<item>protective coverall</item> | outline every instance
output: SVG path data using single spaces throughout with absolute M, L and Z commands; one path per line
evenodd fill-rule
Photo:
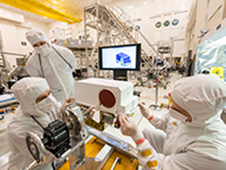
M 43 129 L 33 120 L 31 116 L 35 117 L 44 128 L 51 122 L 55 120 L 55 118 L 60 117 L 60 103 L 57 102 L 53 96 L 51 97 L 52 101 L 52 110 L 46 113 L 39 109 L 38 104 L 36 102 L 36 98 L 45 91 L 49 89 L 49 87 L 45 79 L 41 78 L 24 78 L 12 86 L 12 90 L 16 98 L 20 104 L 18 109 L 17 109 L 15 114 L 16 116 L 9 124 L 7 128 L 9 146 L 11 151 L 9 158 L 9 170 L 21 170 L 29 166 L 34 160 L 28 149 L 26 145 L 26 132 L 32 132 L 36 134 L 41 138 L 43 138 Z M 40 169 L 44 170 L 48 170 L 52 169 L 51 163 L 53 160 L 53 158 L 49 152 L 47 157 L 47 161 L 44 165 L 33 168 L 32 170 Z
M 44 45 L 45 48 L 36 51 L 28 60 L 26 64 L 26 69 L 29 75 L 33 77 L 42 77 L 46 79 L 50 87 L 51 91 L 53 95 L 59 102 L 63 103 L 67 97 L 74 97 L 74 80 L 72 74 L 76 67 L 76 59 L 72 52 L 67 48 L 54 45 L 50 44 L 47 39 L 43 32 L 39 29 L 34 29 L 26 33 L 26 36 L 29 42 L 33 45 L 38 42 L 42 41 L 46 41 L 48 45 Z
M 220 118 L 222 110 L 226 104 L 226 83 L 215 75 L 198 75 L 192 77 L 184 78 L 176 82 L 172 95 L 173 100 L 182 108 L 190 114 L 192 118 L 192 122 L 181 121 L 177 120 L 172 117 L 172 110 L 168 110 L 170 111 L 162 117 L 155 116 L 151 114 L 146 117 L 154 127 L 150 128 L 144 129 L 143 134 L 139 132 L 132 137 L 136 144 L 139 152 L 138 159 L 144 169 L 151 170 L 214 170 L 226 170 L 226 126 Z

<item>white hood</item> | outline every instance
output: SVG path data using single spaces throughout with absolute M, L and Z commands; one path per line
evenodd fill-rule
M 38 42 L 43 41 L 45 41 L 50 44 L 48 41 L 47 37 L 46 36 L 41 29 L 37 28 L 31 30 L 27 32 L 26 31 L 26 36 L 27 40 L 31 43 L 32 46 Z
M 8 125 L 7 131 L 8 135 L 8 141 L 11 152 L 9 159 L 9 169 L 23 169 L 29 165 L 34 161 L 28 149 L 25 141 L 27 132 L 32 132 L 36 134 L 41 138 L 43 138 L 43 130 L 31 117 L 32 114 L 44 128 L 51 122 L 54 120 L 51 114 L 44 113 L 39 110 L 36 103 L 36 98 L 50 88 L 45 79 L 41 78 L 24 78 L 19 81 L 12 86 L 12 90 L 16 98 L 20 102 L 20 107 L 16 111 L 16 115 L 11 121 Z M 43 165 L 37 167 L 34 169 L 51 169 L 51 165 L 52 157 L 49 152 L 47 158 L 47 163 Z M 60 109 L 56 105 L 55 112 Z M 57 117 L 57 115 L 54 116 Z
M 42 116 L 43 113 L 37 108 L 36 99 L 39 96 L 47 90 L 50 89 L 48 84 L 46 80 L 42 78 L 23 78 L 23 79 L 19 81 L 12 86 L 12 91 L 19 102 L 20 104 L 20 108 L 22 111 L 24 115 L 28 116 L 32 115 L 38 117 Z
M 211 123 L 219 119 L 223 108 L 226 106 L 226 83 L 221 79 L 214 75 L 198 75 L 196 76 L 195 76 L 184 78 L 176 82 L 172 94 L 172 98 L 179 106 L 185 110 L 191 115 L 192 119 L 191 125 L 192 124 L 201 124 L 206 125 Z

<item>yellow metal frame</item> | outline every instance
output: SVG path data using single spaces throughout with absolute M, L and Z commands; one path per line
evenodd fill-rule
M 61 9 L 55 5 L 48 3 L 49 1 L 31 0 L 0 0 L 0 2 L 26 11 L 49 18 L 70 24 L 72 24 L 76 22 L 80 22 L 81 20 L 81 18 L 73 16 L 71 13 L 61 8 Z

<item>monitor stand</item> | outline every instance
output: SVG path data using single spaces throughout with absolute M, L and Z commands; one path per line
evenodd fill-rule
M 120 80 L 127 81 L 127 70 L 113 70 L 114 80 Z

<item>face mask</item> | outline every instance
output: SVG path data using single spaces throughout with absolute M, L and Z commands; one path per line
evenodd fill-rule
M 51 48 L 47 45 L 49 44 L 44 44 L 44 45 L 38 47 L 34 47 L 34 48 L 36 51 L 36 52 L 43 56 L 46 56 L 50 54 L 51 50 Z
M 49 96 L 38 103 L 37 102 L 37 107 L 41 112 L 48 113 L 51 111 L 54 105 L 53 98 L 52 100 L 52 95 L 50 94 Z
M 183 115 L 179 112 L 173 109 L 170 109 L 169 112 L 170 115 L 174 118 L 182 122 L 186 122 L 187 118 L 187 117 Z

